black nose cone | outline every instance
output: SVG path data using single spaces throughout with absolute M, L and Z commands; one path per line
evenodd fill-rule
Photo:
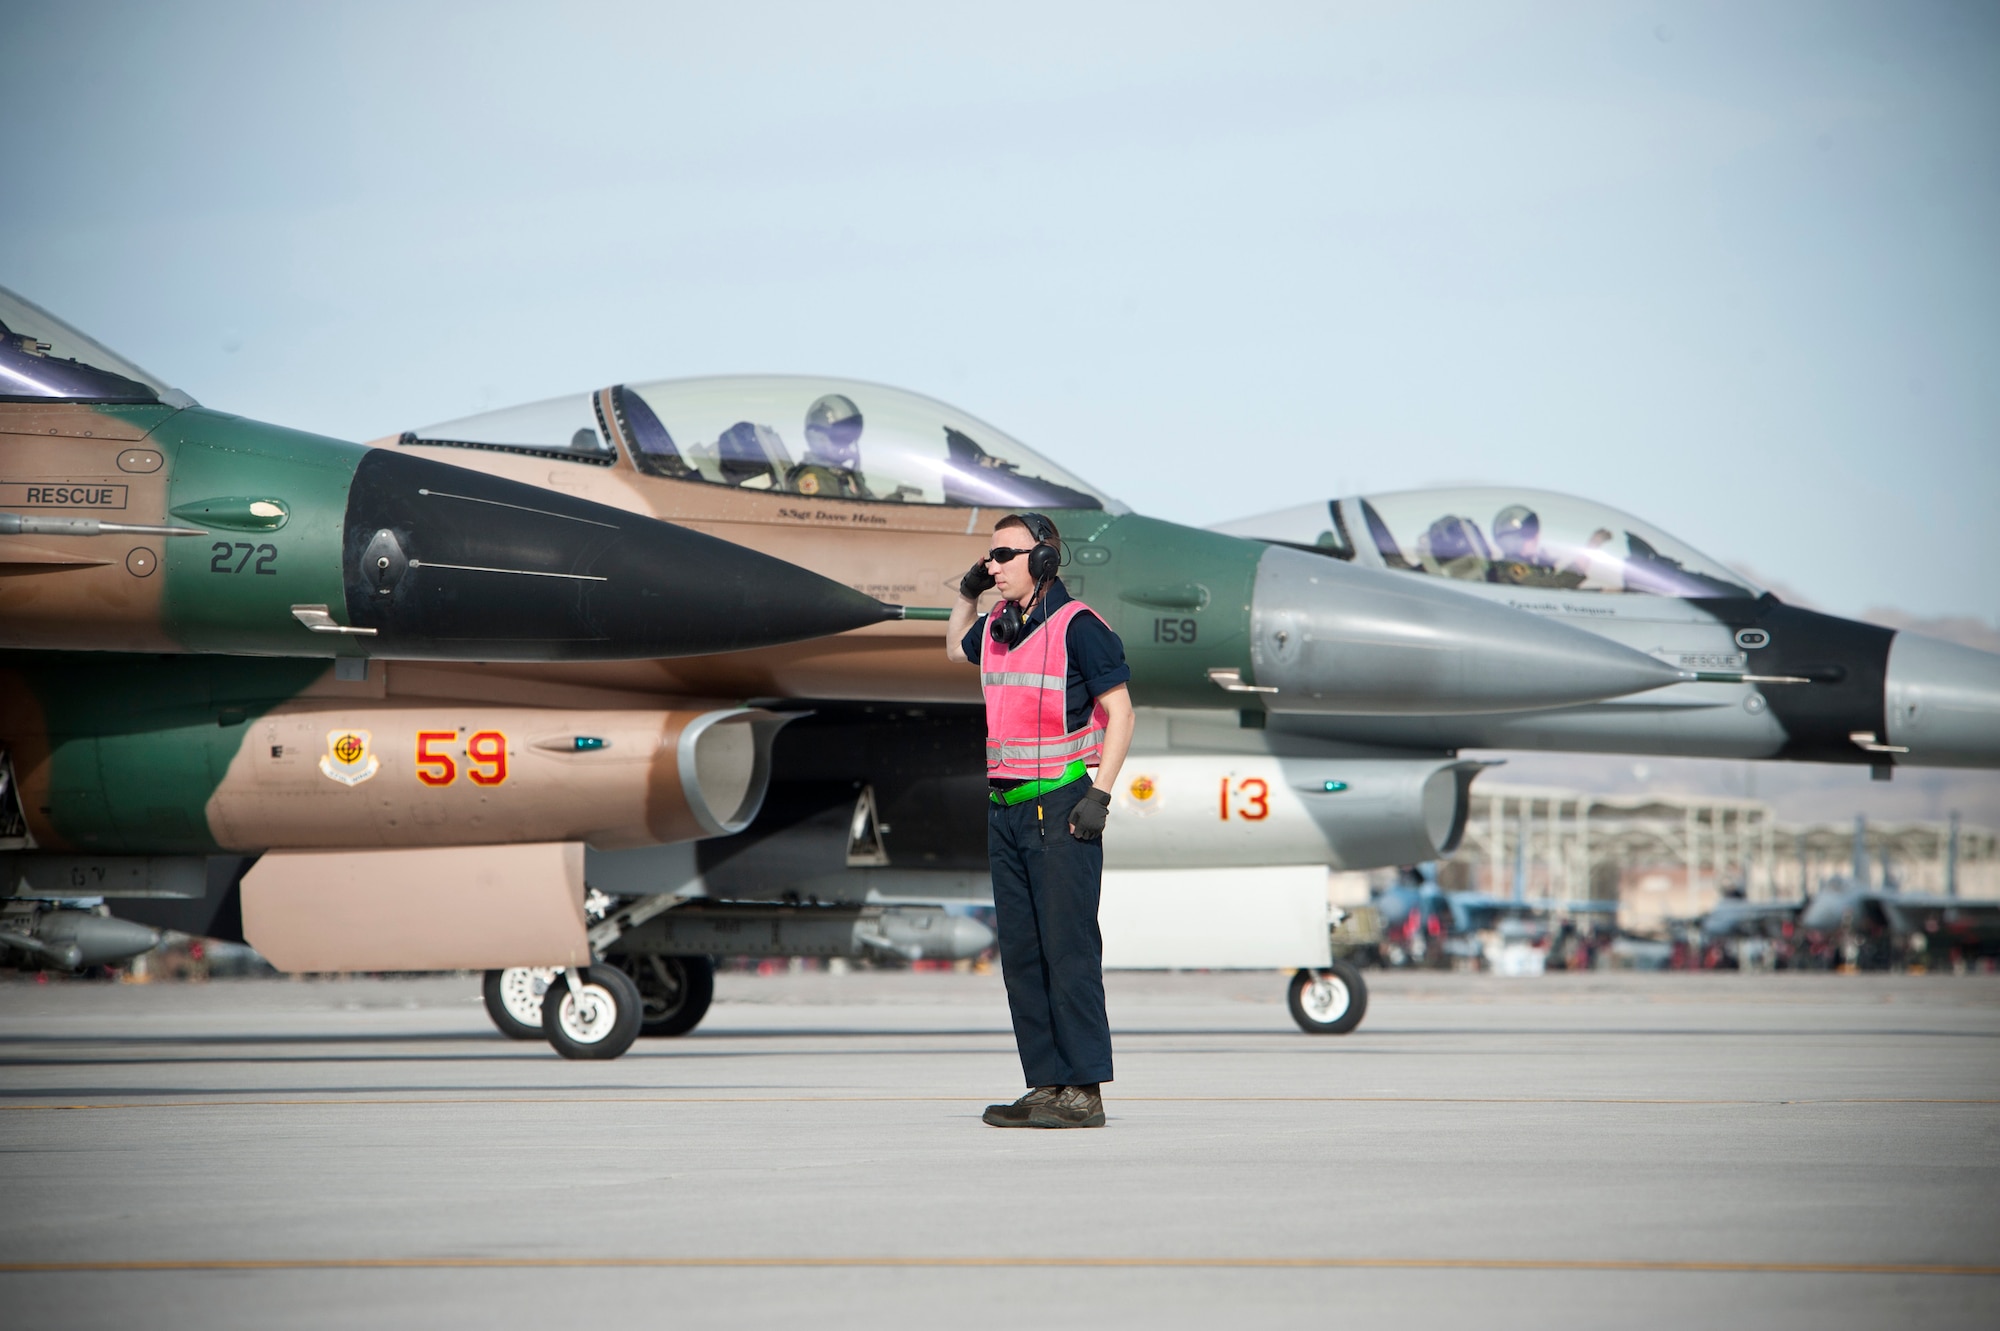
M 836 633 L 894 617 L 894 608 L 800 567 L 689 529 L 544 489 L 389 450 L 376 448 L 360 463 L 349 491 L 342 561 L 349 624 L 378 631 L 367 643 L 371 654 L 383 657 L 532 660 L 674 657 L 769 646 Z

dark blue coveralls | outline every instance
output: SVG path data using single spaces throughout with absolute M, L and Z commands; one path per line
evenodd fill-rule
M 1086 777 L 1015 806 L 989 804 L 989 856 L 1004 978 L 1025 1082 L 1029 1086 L 1091 1085 L 1113 1079 L 1112 1053 L 1102 978 L 1102 943 L 1098 923 L 1103 857 L 1103 841 L 1079 841 L 1068 831 L 1069 814 L 1091 784 Z M 1074 616 L 1067 630 L 1066 731 L 1083 728 L 1097 696 L 1131 679 L 1120 639 L 1102 620 L 1089 613 Z M 1049 615 L 1072 599 L 1058 578 L 1028 616 L 1023 642 L 1030 642 Z M 961 644 L 969 660 L 979 662 L 987 621 L 982 615 Z

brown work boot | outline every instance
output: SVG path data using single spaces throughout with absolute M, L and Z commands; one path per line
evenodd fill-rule
M 1027 1126 L 1042 1128 L 1095 1128 L 1105 1126 L 1106 1118 L 1098 1084 L 1064 1087 L 1055 1097 L 1029 1110 Z
M 1039 1086 L 1030 1089 L 1024 1096 L 1011 1104 L 989 1104 L 982 1117 L 985 1123 L 998 1127 L 1028 1127 L 1031 1114 L 1037 1108 L 1054 1100 L 1065 1088 L 1058 1086 Z

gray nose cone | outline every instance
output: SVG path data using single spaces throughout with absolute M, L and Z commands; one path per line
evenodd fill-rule
M 1252 662 L 1258 686 L 1276 686 L 1264 703 L 1273 712 L 1366 715 L 1421 715 L 1519 712 L 1584 703 L 1663 687 L 1686 678 L 1677 668 L 1581 629 L 1486 601 L 1406 573 L 1361 568 L 1329 558 L 1273 546 L 1260 557 L 1254 592 Z
M 1885 709 L 1889 743 L 1911 750 L 1896 760 L 1899 764 L 1972 767 L 2000 767 L 2000 656 L 1917 634 L 1899 632 L 1891 643 L 1887 664 Z

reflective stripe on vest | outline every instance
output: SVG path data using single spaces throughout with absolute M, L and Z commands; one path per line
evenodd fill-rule
M 1066 677 L 1061 675 L 1046 675 L 1035 673 L 1015 671 L 1002 671 L 982 674 L 982 686 L 1001 685 L 1010 685 L 1044 689 L 1066 688 Z
M 1070 621 L 1079 613 L 1093 613 L 1081 602 L 1073 599 L 1054 612 L 1036 631 L 1011 649 L 992 640 L 990 633 L 983 634 L 981 666 L 988 730 L 986 757 L 989 778 L 1031 780 L 1057 776 L 1074 760 L 1095 763 L 1101 751 L 1107 712 L 1098 702 L 1081 730 L 1066 732 L 1068 659 L 1066 635 Z

